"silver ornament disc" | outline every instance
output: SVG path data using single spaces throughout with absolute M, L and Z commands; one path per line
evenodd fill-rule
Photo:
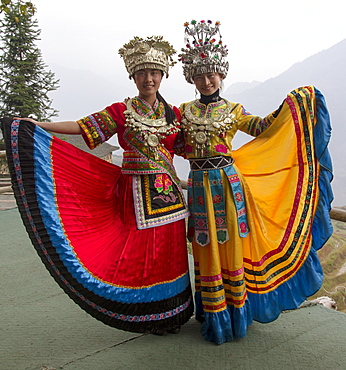
M 152 147 L 156 147 L 159 143 L 159 138 L 154 134 L 150 134 L 147 139 L 147 141 L 148 145 Z
M 196 134 L 195 139 L 197 143 L 202 144 L 206 142 L 207 138 L 207 137 L 205 133 L 200 131 Z

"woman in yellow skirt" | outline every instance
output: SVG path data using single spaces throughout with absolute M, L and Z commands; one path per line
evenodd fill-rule
M 195 267 L 196 301 L 196 319 L 203 322 L 201 330 L 205 339 L 219 344 L 246 336 L 247 328 L 254 320 L 265 323 L 275 320 L 283 310 L 294 309 L 320 288 L 323 278 L 322 270 L 316 253 L 331 235 L 332 229 L 329 213 L 332 196 L 330 185 L 332 179 L 331 162 L 327 147 L 330 136 L 330 125 L 328 112 L 322 95 L 316 88 L 309 86 L 296 89 L 289 94 L 278 109 L 264 118 L 252 115 L 240 104 L 227 101 L 219 95 L 221 83 L 228 71 L 227 50 L 223 45 L 219 31 L 220 22 L 193 21 L 185 24 L 185 47 L 179 57 L 182 63 L 186 80 L 194 84 L 201 95 L 200 99 L 181 105 L 182 121 L 182 135 L 177 150 L 189 160 L 191 169 L 188 184 L 188 201 L 191 215 L 189 219 L 189 237 L 192 242 Z M 232 140 L 238 129 L 256 137 L 236 151 L 232 151 Z

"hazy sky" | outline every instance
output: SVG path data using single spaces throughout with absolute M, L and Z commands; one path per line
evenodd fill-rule
M 210 0 L 191 1 L 187 0 L 145 2 L 136 0 L 127 1 L 121 0 L 101 0 L 97 1 L 81 0 L 32 0 L 38 9 L 36 15 L 41 31 L 41 41 L 39 45 L 46 63 L 55 63 L 66 67 L 91 70 L 97 72 L 101 70 L 104 74 L 125 73 L 123 63 L 117 52 L 120 47 L 135 35 L 143 37 L 159 34 L 169 41 L 179 51 L 183 45 L 184 22 L 203 19 L 221 22 L 221 31 L 224 43 L 228 45 L 230 69 L 225 86 L 240 81 L 262 81 L 275 76 L 288 69 L 291 65 L 332 46 L 346 37 L 346 25 L 343 0 L 291 0 L 287 1 L 269 0 L 214 1 Z M 174 66 L 172 75 L 182 80 L 180 66 Z

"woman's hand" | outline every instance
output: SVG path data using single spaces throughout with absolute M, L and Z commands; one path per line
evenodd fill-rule
M 27 118 L 13 117 L 13 120 L 22 120 L 31 122 L 37 125 L 38 123 L 38 122 L 31 118 Z

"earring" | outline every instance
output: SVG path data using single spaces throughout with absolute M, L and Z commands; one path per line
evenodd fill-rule
M 199 93 L 197 89 L 195 87 L 195 99 L 198 99 L 198 93 Z

